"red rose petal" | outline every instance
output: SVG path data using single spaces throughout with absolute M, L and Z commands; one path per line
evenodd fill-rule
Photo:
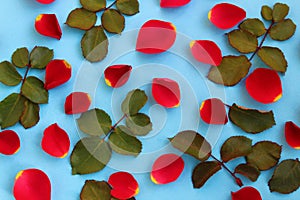
M 279 100 L 282 96 L 282 87 L 280 78 L 276 71 L 269 69 L 263 68 L 259 68 L 255 70 L 248 77 L 246 80 L 246 88 L 250 96 L 257 101 L 266 104 L 275 102 Z
M 163 8 L 173 8 L 183 6 L 189 3 L 192 0 L 161 0 L 160 2 L 160 6 Z
M 222 54 L 220 49 L 213 41 L 205 40 L 194 40 L 196 41 L 192 41 L 190 44 L 191 51 L 195 59 L 201 62 L 212 65 L 216 66 L 220 65 L 220 64 L 222 60 Z
M 50 61 L 46 68 L 45 84 L 44 88 L 48 90 L 56 87 L 68 81 L 71 77 L 71 65 L 64 60 L 53 60 L 51 61 Z
M 56 0 L 35 0 L 38 2 L 44 4 L 49 4 L 55 1 Z
M 239 7 L 232 4 L 226 3 L 222 3 L 215 5 L 209 12 L 208 17 L 211 22 L 217 27 L 221 29 L 228 29 L 233 27 L 236 25 L 246 17 L 246 13 L 245 10 Z
M 107 67 L 104 72 L 105 80 L 106 84 L 114 88 L 120 87 L 126 83 L 128 81 L 132 67 L 129 65 L 115 65 Z
M 285 137 L 288 144 L 290 146 L 295 149 L 300 149 L 300 127 L 299 127 L 295 124 L 293 122 L 289 121 L 290 122 L 286 122 L 285 127 Z
M 259 192 L 259 191 L 252 187 L 245 187 L 240 190 L 236 192 L 231 192 L 232 200 L 262 200 L 262 198 Z
M 55 123 L 55 124 L 50 125 L 49 127 L 45 129 L 41 144 L 43 150 L 50 155 L 55 157 L 62 158 L 66 157 L 68 153 L 70 146 L 70 142 L 68 134 Z
M 212 99 L 208 99 L 202 102 L 200 109 L 200 115 L 203 121 L 209 124 L 226 124 L 228 121 L 227 113 L 226 112 L 225 105 L 220 99 L 214 98 L 210 98 Z
M 139 32 L 136 46 L 136 50 L 143 53 L 148 54 L 156 54 L 164 52 L 168 50 L 174 43 L 176 39 L 176 28 L 171 22 L 167 22 L 158 20 L 149 20 L 142 26 Z
M 20 140 L 16 132 L 15 132 L 11 130 L 6 130 L 1 132 L 0 133 L 0 153 L 6 155 L 12 155 L 18 152 L 20 148 Z
M 170 108 L 178 107 L 180 104 L 180 89 L 178 83 L 173 80 L 166 78 L 155 78 L 153 79 L 152 88 L 152 93 L 153 97 L 157 103 L 165 107 Z
M 65 109 L 65 113 L 68 114 L 77 114 L 85 112 L 88 110 L 91 104 L 91 98 L 89 94 L 82 92 L 74 92 L 67 96 L 64 107 Z
M 183 159 L 179 156 L 175 154 L 166 154 L 161 156 L 154 162 L 154 163 L 152 167 L 151 176 L 151 180 L 156 184 L 167 184 L 173 182 L 178 179 L 178 178 L 181 174 L 184 168 L 184 163 Z
M 38 169 L 26 169 L 28 170 L 20 171 L 16 176 L 13 190 L 14 196 L 16 200 L 50 200 L 51 198 L 51 184 L 49 179 L 47 175 L 42 171 Z
M 112 174 L 109 178 L 108 183 L 110 184 L 112 188 L 111 193 L 112 196 L 119 199 L 128 199 L 133 197 L 137 195 L 139 191 L 139 186 L 137 182 L 134 177 L 130 174 L 126 172 L 119 172 Z
M 37 16 L 35 22 L 35 27 L 36 31 L 42 35 L 58 39 L 59 41 L 62 35 L 62 32 L 59 24 L 55 14 L 41 14 Z

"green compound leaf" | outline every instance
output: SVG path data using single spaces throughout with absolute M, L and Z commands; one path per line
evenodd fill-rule
M 18 73 L 16 69 L 11 63 L 7 61 L 4 61 L 0 63 L 0 82 L 8 86 L 15 86 L 19 84 L 22 80 L 22 76 Z
M 247 164 L 242 164 L 238 165 L 235 169 L 234 173 L 237 173 L 242 175 L 246 177 L 253 182 L 255 182 L 258 178 L 260 176 L 260 172 L 257 167 Z
M 279 48 L 274 47 L 270 47 L 264 46 L 258 51 L 258 55 L 263 62 L 268 66 L 273 69 L 279 72 L 286 72 L 287 68 L 287 62 L 283 53 Z
M 31 51 L 30 56 L 30 62 L 31 68 L 44 69 L 47 65 L 53 58 L 54 55 L 53 50 L 50 49 L 46 47 L 37 46 Z
M 125 132 L 123 131 L 123 127 L 121 126 L 119 127 L 117 127 L 114 131 L 109 137 L 109 143 L 112 150 L 120 154 L 126 155 L 130 155 L 137 156 L 141 153 L 142 149 L 142 144 L 136 137 L 129 135 Z
M 246 56 L 242 55 L 240 56 L 224 56 L 220 65 L 216 67 L 212 66 L 208 75 L 209 80 L 210 80 L 218 84 L 224 85 L 227 86 L 233 86 L 240 82 L 248 73 L 251 66 L 251 63 Z
M 264 35 L 266 33 L 266 29 L 263 22 L 257 18 L 251 18 L 244 20 L 239 26 L 239 28 L 245 31 L 247 31 L 252 34 L 258 37 Z
M 144 106 L 148 100 L 148 98 L 144 91 L 139 89 L 136 89 L 129 92 L 126 97 L 122 103 L 121 108 L 123 113 L 129 115 L 127 116 L 132 116 L 137 114 Z
M 83 30 L 88 30 L 92 28 L 95 24 L 97 19 L 97 17 L 96 13 L 89 11 L 83 8 L 77 8 L 73 10 L 72 10 L 70 14 L 68 16 L 66 23 L 69 26 L 73 28 L 77 28 Z
M 271 38 L 275 40 L 282 41 L 286 40 L 292 37 L 294 34 L 296 30 L 296 26 L 292 20 L 291 19 L 287 19 L 285 20 L 280 22 L 274 25 L 270 30 L 269 34 Z
M 128 15 L 134 15 L 138 13 L 139 13 L 139 4 L 138 0 L 118 0 L 116 4 L 117 9 L 123 14 Z
M 170 143 L 171 141 L 172 146 L 184 153 L 185 153 L 192 156 L 201 161 L 205 161 L 206 160 L 210 157 L 211 153 L 211 146 L 206 140 L 203 136 L 196 132 L 191 130 L 186 130 L 188 131 L 183 131 L 178 133 L 177 135 L 172 138 L 169 138 Z
M 207 162 L 202 162 L 200 163 L 194 168 L 192 176 L 193 187 L 196 188 L 201 188 L 208 180 L 211 177 L 215 174 L 220 170 L 221 170 L 221 164 L 216 161 L 209 161 Z
M 141 113 L 137 113 L 137 114 L 130 116 L 129 115 L 126 119 L 126 124 L 129 129 L 130 129 L 132 134 L 138 136 L 144 136 L 148 134 L 152 129 L 152 123 L 150 119 L 150 117 L 145 114 Z
M 229 114 L 229 118 L 235 125 L 239 127 L 243 130 L 248 133 L 252 133 L 254 134 L 259 133 L 270 128 L 276 124 L 275 121 L 274 116 L 272 111 L 267 112 L 265 111 L 261 111 L 253 109 L 245 108 L 234 104 L 230 107 Z
M 49 96 L 48 92 L 44 87 L 44 83 L 36 77 L 30 76 L 31 77 L 27 77 L 23 85 L 22 86 L 21 90 L 21 94 L 34 103 L 40 104 L 44 104 L 48 103 L 48 96 Z
M 273 7 L 273 13 L 272 11 L 273 21 L 275 22 L 279 22 L 283 20 L 284 20 L 284 18 L 288 15 L 289 11 L 289 6 L 285 4 L 281 3 L 276 3 Z
M 273 142 L 267 141 L 263 141 L 255 144 L 252 149 L 252 152 L 246 156 L 247 163 L 257 167 L 259 170 L 264 171 L 262 170 L 267 170 L 275 166 L 278 162 L 281 156 L 281 152 L 282 148 L 281 146 Z
M 27 48 L 25 47 L 21 48 L 19 48 L 13 53 L 12 58 L 12 62 L 16 67 L 23 68 L 29 65 L 29 52 Z
M 82 114 L 78 120 L 77 118 L 77 123 L 80 130 L 83 132 L 92 136 L 102 136 L 108 134 L 110 131 L 112 126 L 112 122 L 110 117 L 105 111 L 95 108 L 97 109 L 92 109 Z
M 87 180 L 84 185 L 81 191 L 80 196 L 80 200 L 111 200 L 112 197 L 111 196 L 110 191 L 111 193 L 111 188 L 109 184 L 105 181 L 99 181 L 91 180 Z
M 38 123 L 40 119 L 39 114 L 40 109 L 38 104 L 37 104 L 30 102 L 32 101 L 26 100 L 24 106 L 24 110 L 22 115 L 20 119 L 20 122 L 25 129 L 26 129 L 30 128 L 34 126 Z
M 294 160 L 290 159 L 289 160 L 285 160 L 280 163 L 276 168 L 273 175 L 268 184 L 271 192 L 276 192 L 284 194 L 288 194 L 293 192 L 295 191 L 299 188 L 300 184 L 300 163 L 298 159 Z
M 103 9 L 105 9 L 106 5 L 106 0 L 80 0 L 80 2 L 83 8 L 89 11 L 93 12 L 97 12 Z
M 125 26 L 125 19 L 123 15 L 117 10 L 113 9 L 108 9 L 107 11 L 106 9 L 102 15 L 101 20 L 103 28 L 107 31 L 111 33 L 114 33 L 119 34 L 124 30 Z
M 109 43 L 106 35 L 103 30 L 102 26 L 96 26 L 86 32 L 83 37 L 81 41 L 81 47 L 84 58 L 91 62 L 97 62 L 103 60 L 106 56 L 108 52 L 108 47 Z
M 258 46 L 258 41 L 256 36 L 247 31 L 246 31 L 238 29 L 236 30 L 234 30 L 229 33 L 228 34 L 228 40 L 231 46 L 241 53 L 246 53 L 244 54 L 250 53 L 256 51 L 256 50 Z
M 80 140 L 75 146 L 72 153 L 70 158 L 72 169 L 72 173 L 73 175 L 78 174 L 87 174 L 96 172 L 102 170 L 107 164 L 110 161 L 112 152 L 107 142 L 97 137 L 88 137 Z
M 270 21 L 273 19 L 273 12 L 272 8 L 271 8 L 268 6 L 264 5 L 263 7 L 262 5 L 261 14 L 262 16 L 265 20 Z
M 252 140 L 246 137 L 242 136 L 233 136 L 226 140 L 224 144 L 222 145 L 220 153 L 221 153 L 221 159 L 225 162 L 227 162 L 236 158 L 248 155 L 252 150 Z

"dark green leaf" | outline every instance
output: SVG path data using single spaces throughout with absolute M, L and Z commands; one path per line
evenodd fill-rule
M 246 132 L 256 134 L 254 133 L 259 133 L 270 128 L 274 125 L 276 124 L 275 121 L 274 116 L 272 111 L 267 112 L 265 111 L 261 111 L 253 109 L 245 108 L 238 106 L 235 104 L 233 104 L 230 109 L 229 112 L 229 117 L 232 122 Z
M 273 175 L 268 184 L 271 192 L 278 192 L 284 194 L 288 194 L 293 192 L 299 188 L 300 184 L 300 163 L 298 159 L 294 160 L 290 159 L 289 160 L 285 160 L 280 163 L 276 168 Z
M 110 192 L 111 192 L 111 188 L 109 184 L 105 181 L 99 181 L 91 180 L 87 180 L 84 185 L 81 191 L 80 196 L 80 200 L 109 200 L 112 198 Z
M 84 138 L 79 141 L 75 146 L 71 155 L 70 160 L 71 160 L 72 172 L 73 175 L 78 174 L 87 174 L 96 172 L 102 170 L 110 160 L 112 152 L 107 142 L 104 141 L 97 137 L 87 137 L 89 138 Z
M 238 30 L 234 30 L 229 33 L 228 34 L 228 40 L 231 46 L 241 53 L 250 53 L 256 51 L 256 50 L 258 46 L 258 41 L 256 36 L 248 32 L 243 30 L 237 29 Z
M 92 28 L 95 24 L 97 19 L 96 13 L 89 11 L 83 8 L 77 8 L 73 10 L 72 10 L 70 14 L 68 16 L 66 23 L 69 26 L 73 28 L 77 28 L 83 30 L 88 30 Z
M 273 12 L 272 14 L 274 22 L 278 22 L 283 20 L 288 14 L 289 13 L 289 9 L 288 5 L 281 3 L 276 3 L 273 8 Z
M 253 182 L 255 182 L 258 178 L 260 176 L 260 172 L 257 167 L 247 164 L 241 164 L 236 167 L 234 172 L 242 175 L 246 177 Z
M 114 130 L 114 131 L 109 137 L 109 142 L 111 149 L 120 154 L 126 155 L 130 155 L 137 156 L 142 150 L 142 144 L 136 137 L 129 135 L 125 132 L 123 130 L 122 126 L 118 127 Z
M 263 7 L 262 5 L 261 13 L 262 17 L 266 20 L 271 21 L 273 19 L 273 15 L 272 12 L 273 12 L 272 8 L 271 8 L 268 6 L 264 5 Z
M 23 112 L 24 108 L 24 104 L 26 100 L 24 97 L 19 94 L 15 93 L 13 93 L 0 102 L 0 124 L 2 129 L 15 125 L 19 120 Z
M 263 22 L 257 18 L 251 18 L 244 20 L 239 26 L 240 29 L 247 31 L 254 35 L 258 37 L 261 36 L 266 33 L 266 29 Z
M 246 56 L 242 55 L 240 56 L 227 56 L 223 57 L 223 59 L 220 65 L 216 67 L 212 66 L 208 75 L 209 80 L 210 80 L 218 84 L 219 84 L 227 86 L 233 86 L 240 82 L 248 73 L 251 66 L 251 64 Z
M 267 141 L 263 141 L 255 144 L 252 149 L 252 152 L 246 156 L 247 163 L 255 166 L 260 170 L 267 170 L 275 166 L 278 162 L 281 156 L 281 152 L 282 148 L 281 146 L 273 142 Z
M 103 30 L 102 26 L 96 26 L 86 32 L 83 37 L 81 41 L 81 47 L 84 58 L 91 62 L 97 62 L 103 60 L 106 56 L 108 52 L 108 40 L 106 35 Z
M 233 159 L 244 156 L 248 155 L 252 150 L 252 140 L 246 137 L 242 136 L 233 136 L 226 140 L 224 144 L 222 145 L 220 153 L 221 153 L 221 159 L 225 162 L 227 162 Z
M 112 122 L 110 116 L 104 111 L 96 108 L 88 111 L 82 114 L 79 119 L 77 119 L 78 126 L 81 131 L 92 136 L 102 136 L 108 134 L 110 131 L 112 126 Z
M 175 137 L 169 139 L 172 145 L 172 146 L 176 148 L 182 152 L 190 155 L 202 161 L 206 160 L 210 157 L 211 153 L 211 146 L 205 139 L 205 138 L 195 131 L 187 130 L 188 131 L 183 131 L 178 133 Z
M 27 48 L 23 47 L 24 48 L 19 48 L 13 53 L 12 58 L 12 62 L 16 67 L 23 68 L 29 65 L 29 52 Z
M 39 109 L 40 111 L 39 105 L 31 102 L 32 101 L 26 100 L 24 110 L 22 115 L 20 119 L 20 122 L 25 129 L 30 128 L 34 126 L 38 123 L 40 119 L 39 114 Z
M 80 0 L 81 5 L 87 10 L 94 12 L 100 11 L 101 10 L 105 8 L 106 6 L 106 0 Z
M 123 14 L 128 15 L 134 15 L 138 13 L 139 11 L 139 4 L 138 0 L 118 0 L 116 4 L 117 9 Z
M 11 63 L 7 61 L 4 61 L 0 63 L 0 82 L 6 85 L 10 86 L 14 86 L 19 84 L 22 80 L 22 76 L 18 73 L 16 69 Z
M 135 89 L 135 90 L 130 91 L 127 95 L 125 99 L 122 103 L 121 107 L 124 114 L 128 114 L 129 116 L 136 115 L 140 110 L 146 103 L 148 99 L 148 98 L 144 91 L 139 89 Z
M 287 68 L 287 62 L 283 53 L 279 48 L 274 47 L 270 47 L 264 46 L 266 47 L 262 47 L 258 52 L 258 55 L 265 64 L 271 68 L 279 72 L 286 72 Z
M 108 9 L 107 11 L 106 9 L 102 15 L 101 20 L 103 28 L 107 31 L 111 33 L 115 33 L 119 34 L 120 33 L 124 30 L 125 26 L 125 19 L 123 15 L 117 10 L 113 9 Z
M 132 134 L 138 136 L 144 136 L 148 134 L 152 129 L 152 124 L 150 118 L 146 114 L 140 113 L 135 114 L 137 115 L 128 116 L 126 119 L 126 124 L 129 129 L 130 129 Z
M 50 48 L 37 46 L 31 51 L 30 56 L 30 64 L 32 68 L 43 69 L 47 66 L 48 63 L 52 60 L 54 55 L 53 50 L 49 49 Z
M 34 103 L 40 104 L 44 104 L 48 103 L 48 92 L 44 87 L 44 83 L 36 77 L 30 76 L 31 77 L 27 77 L 21 89 L 22 95 Z
M 196 188 L 200 188 L 206 183 L 208 179 L 220 170 L 221 170 L 221 164 L 215 161 L 210 161 L 208 162 L 202 162 L 197 165 L 193 171 L 192 177 L 193 187 Z
M 296 29 L 296 25 L 294 23 L 291 19 L 287 19 L 285 20 L 280 22 L 273 26 L 270 30 L 269 34 L 272 39 L 282 41 L 286 40 L 290 38 L 294 35 Z

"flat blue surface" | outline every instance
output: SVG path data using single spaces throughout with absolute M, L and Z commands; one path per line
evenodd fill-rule
M 132 17 L 126 17 L 126 29 L 122 35 L 111 38 L 110 55 L 102 62 L 93 65 L 85 63 L 81 55 L 80 40 L 83 32 L 67 27 L 64 23 L 70 11 L 79 5 L 79 0 L 59 0 L 49 5 L 42 5 L 33 0 L 9 0 L 1 2 L 0 13 L 0 60 L 9 60 L 12 53 L 17 48 L 25 46 L 31 49 L 36 45 L 45 46 L 54 49 L 56 59 L 65 59 L 72 65 L 73 75 L 69 82 L 50 91 L 49 104 L 41 106 L 41 120 L 37 126 L 27 130 L 18 125 L 11 128 L 17 132 L 21 140 L 21 149 L 15 156 L 0 156 L 0 200 L 14 200 L 12 193 L 14 178 L 18 171 L 29 168 L 39 168 L 48 174 L 52 184 L 52 200 L 77 200 L 85 179 L 107 180 L 114 171 L 123 170 L 132 172 L 140 185 L 140 193 L 135 197 L 139 200 L 168 199 L 178 200 L 185 199 L 194 200 L 198 199 L 229 200 L 231 191 L 235 191 L 239 189 L 227 172 L 221 171 L 209 180 L 202 189 L 193 189 L 191 179 L 192 171 L 198 161 L 184 154 L 183 158 L 186 164 L 183 173 L 176 182 L 166 185 L 155 185 L 150 180 L 148 171 L 155 158 L 160 154 L 175 151 L 168 146 L 167 137 L 174 136 L 178 131 L 186 129 L 194 129 L 205 135 L 214 146 L 213 152 L 218 158 L 220 146 L 228 137 L 235 135 L 243 135 L 253 139 L 253 143 L 263 140 L 271 140 L 283 145 L 282 159 L 298 157 L 299 151 L 291 149 L 285 141 L 283 131 L 285 122 L 291 120 L 300 125 L 300 109 L 299 105 L 300 89 L 297 84 L 300 76 L 299 56 L 299 46 L 300 36 L 297 31 L 294 37 L 284 42 L 278 42 L 267 39 L 266 44 L 280 47 L 285 54 L 289 64 L 287 72 L 282 78 L 283 89 L 284 93 L 282 99 L 276 103 L 269 105 L 263 105 L 250 98 L 245 89 L 244 81 L 234 87 L 224 88 L 214 85 L 205 78 L 210 66 L 195 62 L 189 52 L 189 41 L 196 39 L 207 39 L 215 41 L 220 47 L 224 55 L 238 53 L 228 45 L 224 32 L 216 28 L 207 20 L 207 12 L 216 4 L 223 1 L 206 1 L 194 0 L 187 6 L 176 9 L 160 9 L 158 0 L 140 0 L 140 13 Z M 44 129 L 53 123 L 57 123 L 69 133 L 72 149 L 82 134 L 77 131 L 75 120 L 78 116 L 65 116 L 63 107 L 66 96 L 75 90 L 89 92 L 93 98 L 93 107 L 100 107 L 112 115 L 113 121 L 117 121 L 121 115 L 120 104 L 127 92 L 137 87 L 144 89 L 151 99 L 142 111 L 150 114 L 154 124 L 154 130 L 146 137 L 142 138 L 143 145 L 143 153 L 138 159 L 114 154 L 110 163 L 103 171 L 89 175 L 77 176 L 72 176 L 68 156 L 64 159 L 58 159 L 51 157 L 41 150 L 40 143 Z M 201 102 L 209 97 L 220 97 L 228 104 L 236 103 L 248 107 L 274 111 L 277 125 L 261 134 L 255 135 L 246 134 L 237 127 L 230 123 L 223 127 L 209 126 L 199 119 L 198 109 Z M 159 19 L 172 22 L 177 28 L 178 34 L 176 43 L 169 52 L 158 55 L 143 55 L 134 51 L 137 29 L 148 19 Z M 167 110 L 155 104 L 151 94 L 151 80 L 155 77 L 169 77 L 179 82 L 182 92 L 182 104 L 179 108 Z M 118 63 L 131 64 L 134 69 L 129 81 L 122 89 L 113 90 L 104 84 L 102 73 L 106 66 Z M 62 27 L 63 35 L 60 41 L 39 35 L 33 28 L 35 17 L 42 13 L 55 13 Z M 253 183 L 243 178 L 244 183 L 257 188 L 261 193 L 264 200 L 295 200 L 300 198 L 300 190 L 288 195 L 270 193 L 267 184 L 272 175 L 273 169 L 262 173 L 257 182 Z M 247 12 L 247 17 L 260 17 L 260 9 L 263 4 L 273 5 L 276 1 L 270 0 L 264 3 L 258 0 L 246 1 L 231 0 L 227 2 L 242 6 Z M 282 0 L 291 6 L 290 16 L 298 26 L 300 16 L 300 1 Z M 19 91 L 19 87 L 7 87 L 0 83 L 0 100 L 14 91 Z M 254 59 L 252 69 L 264 66 L 258 59 Z M 44 73 L 31 69 L 30 73 L 44 78 Z M 228 164 L 231 169 L 243 160 L 239 159 Z

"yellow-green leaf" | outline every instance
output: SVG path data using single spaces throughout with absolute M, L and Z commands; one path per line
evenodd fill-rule
M 123 14 L 128 15 L 134 15 L 138 13 L 139 11 L 139 4 L 138 0 L 119 0 L 116 2 L 116 6 L 119 11 Z
M 283 20 L 284 20 L 284 18 L 288 15 L 289 11 L 289 6 L 286 4 L 280 3 L 276 3 L 273 7 L 273 13 L 272 11 L 273 21 L 275 22 L 279 22 Z
M 228 40 L 231 46 L 241 53 L 250 53 L 256 51 L 256 50 L 258 46 L 258 41 L 256 36 L 247 31 L 242 30 L 240 29 L 236 29 L 238 30 L 234 30 L 229 33 L 228 34 Z
M 269 34 L 272 39 L 282 41 L 286 40 L 292 37 L 294 34 L 296 30 L 296 26 L 292 20 L 291 19 L 287 19 L 285 20 L 280 22 L 274 25 L 270 30 Z
M 44 104 L 48 103 L 48 92 L 44 87 L 44 83 L 36 77 L 30 76 L 31 77 L 27 77 L 23 85 L 22 86 L 21 91 L 22 95 L 34 103 L 40 104 Z
M 148 98 L 144 91 L 139 89 L 135 89 L 137 90 L 133 90 L 128 93 L 125 99 L 122 103 L 121 107 L 124 114 L 126 114 L 130 116 L 135 115 L 142 109 L 148 100 Z
M 70 14 L 68 16 L 66 23 L 69 26 L 73 28 L 77 28 L 83 30 L 88 30 L 92 28 L 95 24 L 97 19 L 96 13 L 89 11 L 83 8 L 77 8 L 73 10 L 72 10 Z
M 91 180 L 87 180 L 84 185 L 81 191 L 80 196 L 80 200 L 109 200 L 112 198 L 110 192 L 111 192 L 111 188 L 109 184 L 105 181 L 99 181 Z
M 235 168 L 234 174 L 235 173 L 237 173 L 242 175 L 246 177 L 253 182 L 255 182 L 258 178 L 260 176 L 260 172 L 257 167 L 253 166 L 249 164 L 241 164 L 239 165 Z
M 101 20 L 103 28 L 107 31 L 111 33 L 115 33 L 119 34 L 120 33 L 124 30 L 125 26 L 125 19 L 123 15 L 117 10 L 113 9 L 108 9 L 107 11 L 106 9 L 102 15 Z
M 192 176 L 193 187 L 196 188 L 201 188 L 208 180 L 208 179 L 220 170 L 221 170 L 221 164 L 215 161 L 209 161 L 207 162 L 202 162 L 200 163 L 194 168 Z
M 30 62 L 31 68 L 44 69 L 47 65 L 53 58 L 54 55 L 53 50 L 46 47 L 37 46 L 31 51 L 30 56 Z
M 7 61 L 4 61 L 0 63 L 0 82 L 6 85 L 10 86 L 14 86 L 19 84 L 22 80 L 22 76 L 18 73 L 16 69 L 11 63 Z
M 34 126 L 38 123 L 40 119 L 39 114 L 39 109 L 40 111 L 39 105 L 31 102 L 32 101 L 26 100 L 24 106 L 24 110 L 22 115 L 20 119 L 20 122 L 25 129 L 30 128 Z
M 249 18 L 245 20 L 239 25 L 240 30 L 241 29 L 247 31 L 254 35 L 258 37 L 261 36 L 266 33 L 266 29 L 262 21 L 257 18 Z
M 94 12 L 100 11 L 101 10 L 105 8 L 106 6 L 106 0 L 80 0 L 81 5 L 87 10 Z
M 130 116 L 129 115 L 126 119 L 126 124 L 129 129 L 130 129 L 132 134 L 138 136 L 144 136 L 148 134 L 152 129 L 152 124 L 150 118 L 145 114 L 141 113 L 137 113 L 137 114 Z
M 273 12 L 272 8 L 271 8 L 268 6 L 264 5 L 263 7 L 262 5 L 261 14 L 262 16 L 265 20 L 270 21 L 273 19 L 273 15 L 272 12 Z
M 263 62 L 268 66 L 273 69 L 279 72 L 286 72 L 287 68 L 287 62 L 283 53 L 279 48 L 275 47 L 270 47 L 264 46 L 258 51 L 258 55 Z
M 12 58 L 12 62 L 16 67 L 23 68 L 29 65 L 29 52 L 27 48 L 23 47 L 24 48 L 19 48 L 13 53 Z

